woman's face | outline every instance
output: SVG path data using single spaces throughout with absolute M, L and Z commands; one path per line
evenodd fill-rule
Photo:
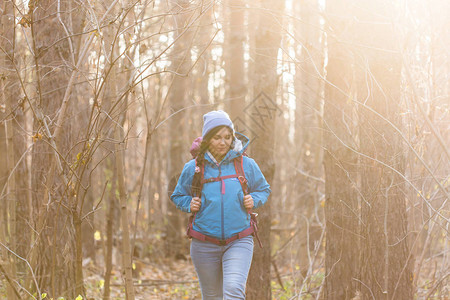
M 218 161 L 222 160 L 229 150 L 230 149 L 233 138 L 233 136 L 231 130 L 227 127 L 223 127 L 210 139 L 209 146 L 209 150 L 211 153 L 216 159 Z

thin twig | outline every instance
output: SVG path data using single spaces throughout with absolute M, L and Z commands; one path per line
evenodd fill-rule
M 10 285 L 10 286 L 13 290 L 14 294 L 16 295 L 18 299 L 21 299 L 21 296 L 15 287 L 12 280 L 10 278 L 6 271 L 1 263 L 0 264 L 0 270 L 3 274 L 7 281 Z
M 2 246 L 8 251 L 18 258 L 26 263 L 31 272 L 31 273 L 35 286 L 36 287 L 39 299 L 41 300 L 41 292 L 39 286 L 37 282 L 36 277 L 32 268 L 28 261 L 20 256 L 10 249 L 4 244 L 1 241 L 0 244 Z

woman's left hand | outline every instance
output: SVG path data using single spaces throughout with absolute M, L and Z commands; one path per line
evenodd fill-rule
M 244 198 L 243 203 L 245 208 L 248 210 L 252 209 L 254 206 L 254 202 L 252 197 L 249 193 L 248 195 L 245 195 Z

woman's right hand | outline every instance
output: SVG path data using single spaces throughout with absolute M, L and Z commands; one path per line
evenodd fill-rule
M 198 197 L 193 197 L 191 201 L 190 206 L 191 212 L 193 212 L 194 213 L 199 211 L 201 206 L 201 199 Z

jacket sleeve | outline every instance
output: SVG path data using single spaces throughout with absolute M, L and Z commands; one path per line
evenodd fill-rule
M 248 181 L 249 192 L 253 199 L 254 203 L 254 207 L 257 208 L 261 206 L 266 203 L 271 191 L 270 187 L 256 162 L 252 159 L 247 157 L 248 166 L 248 170 L 245 170 L 245 175 Z
M 190 204 L 192 197 L 191 192 L 191 188 L 193 177 L 195 170 L 195 163 L 193 159 L 192 161 L 186 163 L 179 178 L 175 189 L 170 198 L 177 208 L 184 212 L 191 212 L 190 208 Z

